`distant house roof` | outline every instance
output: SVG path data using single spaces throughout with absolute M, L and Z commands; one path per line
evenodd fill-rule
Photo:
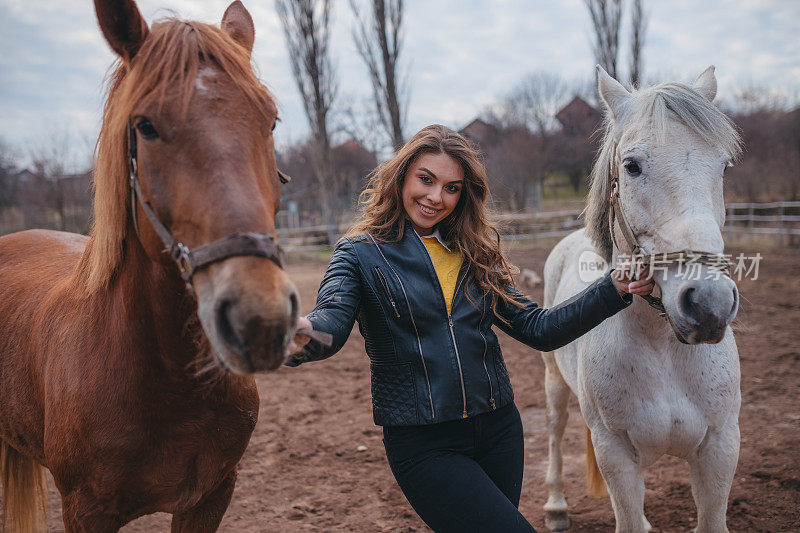
M 334 147 L 333 150 L 341 151 L 351 153 L 371 153 L 362 145 L 354 139 L 350 139 Z
M 24 183 L 38 180 L 51 179 L 51 178 L 30 170 L 28 168 L 21 170 L 12 175 L 12 179 L 16 182 L 20 183 Z M 63 182 L 90 181 L 93 173 L 90 171 L 76 173 L 62 174 L 58 176 L 58 179 Z
M 479 118 L 476 118 L 459 131 L 464 135 L 473 141 L 481 145 L 489 144 L 493 143 L 497 136 L 498 132 L 497 128 Z
M 34 180 L 39 177 L 37 174 L 27 169 L 24 169 L 12 175 L 12 180 L 18 183 L 22 183 Z
M 69 174 L 65 174 L 60 177 L 61 180 L 91 180 L 92 174 L 91 170 L 86 172 L 74 173 Z
M 602 119 L 602 114 L 580 97 L 577 96 L 556 114 L 556 118 L 561 124 L 567 133 L 574 134 L 589 135 L 597 128 Z
M 378 164 L 375 155 L 358 142 L 352 139 L 340 144 L 332 148 L 332 154 L 334 167 L 340 171 L 347 171 L 362 176 L 369 172 Z

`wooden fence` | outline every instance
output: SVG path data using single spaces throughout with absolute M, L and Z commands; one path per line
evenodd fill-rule
M 752 239 L 760 235 L 776 240 L 782 246 L 800 246 L 800 202 L 747 203 L 731 203 L 726 205 L 726 223 L 723 230 L 731 237 L 744 237 Z M 569 210 L 533 213 L 509 213 L 496 216 L 495 220 L 499 223 L 503 240 L 509 242 L 562 237 L 583 226 L 583 220 L 579 218 L 580 210 Z M 87 232 L 89 218 L 88 207 L 78 210 L 69 204 L 59 216 L 55 210 L 39 211 L 35 209 L 7 208 L 0 211 L 0 234 L 7 233 L 33 227 L 57 228 L 77 232 Z M 279 213 L 277 220 L 279 240 L 288 251 L 317 251 L 329 248 L 328 239 L 329 225 L 297 227 L 299 219 L 298 213 L 288 211 Z M 351 218 L 342 221 L 335 229 L 335 234 L 342 235 L 353 222 Z
M 781 245 L 796 245 L 800 240 L 800 202 L 772 202 L 768 203 L 732 203 L 726 205 L 726 223 L 722 231 L 738 234 L 773 235 L 778 239 Z M 521 241 L 548 238 L 562 237 L 583 226 L 583 219 L 579 217 L 581 210 L 560 211 L 533 213 L 512 213 L 499 215 L 495 217 L 501 228 L 502 240 L 507 241 Z M 327 235 L 330 225 L 317 226 L 288 229 L 278 229 L 279 240 L 288 251 L 313 251 L 328 248 Z M 334 229 L 340 236 L 348 228 L 344 222 Z
M 798 242 L 800 234 L 800 202 L 743 203 L 731 203 L 726 206 L 726 220 L 725 231 L 739 233 L 774 235 L 780 240 L 781 245 L 794 245 Z

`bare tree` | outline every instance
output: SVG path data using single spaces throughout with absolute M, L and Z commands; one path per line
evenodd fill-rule
M 276 0 L 276 9 L 283 28 L 295 81 L 301 96 L 311 131 L 313 154 L 313 165 L 327 223 L 330 227 L 328 234 L 329 243 L 333 244 L 337 237 L 333 192 L 326 184 L 333 176 L 330 135 L 328 121 L 332 106 L 336 96 L 336 85 L 335 74 L 329 52 L 329 44 L 331 32 L 330 0 Z
M 538 155 L 542 152 L 541 139 L 523 125 L 497 125 L 499 135 L 494 143 L 481 147 L 485 154 L 487 170 L 492 178 L 494 195 L 510 210 L 519 211 L 536 204 L 538 199 L 539 176 L 544 175 L 544 160 Z
M 4 139 L 0 137 L 0 211 L 11 205 L 13 198 L 15 185 L 13 181 L 13 177 L 17 168 L 14 151 Z
M 377 160 L 374 154 L 355 140 L 351 139 L 333 148 L 333 164 L 336 177 L 337 197 L 340 210 L 354 212 L 357 208 L 357 202 L 358 196 L 365 183 L 365 178 L 377 165 Z
M 368 68 L 372 86 L 375 105 L 383 127 L 391 139 L 395 151 L 404 144 L 403 128 L 406 118 L 404 109 L 408 94 L 407 88 L 399 86 L 397 65 L 403 42 L 402 28 L 404 0 L 371 0 L 371 10 L 369 14 L 362 15 L 355 0 L 349 1 L 357 22 L 353 30 L 353 38 L 359 54 Z
M 555 128 L 557 124 L 555 116 L 558 111 L 570 99 L 570 91 L 565 81 L 557 75 L 546 72 L 534 72 L 524 76 L 521 80 L 502 101 L 500 112 L 501 121 L 507 125 L 522 125 L 540 135 L 544 135 Z
M 78 146 L 76 141 L 80 140 L 68 126 L 62 123 L 57 123 L 49 128 L 48 133 L 28 145 L 28 154 L 33 166 L 33 172 L 41 178 L 39 196 L 36 200 L 41 210 L 54 210 L 57 221 L 48 223 L 46 219 L 30 221 L 34 224 L 43 222 L 49 226 L 61 230 L 73 229 L 68 218 L 69 207 L 75 200 L 69 193 L 66 183 L 68 179 L 73 179 L 77 176 L 74 172 L 80 167 L 84 172 L 90 165 L 81 164 Z M 83 200 L 89 205 L 88 190 L 87 195 Z
M 751 80 L 733 87 L 731 99 L 725 102 L 725 107 L 727 111 L 737 115 L 745 115 L 763 112 L 786 111 L 794 109 L 800 106 L 800 92 L 795 88 L 760 85 Z
M 365 177 L 377 164 L 376 155 L 354 138 L 332 147 L 332 177 L 326 184 L 326 188 L 334 191 L 332 196 L 336 212 L 350 212 L 354 210 L 358 195 L 363 187 Z M 314 192 L 318 187 L 313 166 L 313 154 L 312 141 L 308 141 L 285 146 L 277 153 L 279 166 L 293 177 L 291 186 L 286 189 L 283 199 L 287 201 L 287 206 L 294 204 L 303 215 L 303 224 L 316 225 L 323 223 L 318 218 L 319 206 L 314 197 Z
M 387 147 L 393 145 L 389 141 L 389 137 L 382 125 L 382 120 L 371 98 L 356 98 L 352 96 L 345 96 L 337 107 L 334 117 L 335 135 L 345 140 L 352 139 L 360 144 L 377 158 Z
M 544 181 L 554 162 L 553 135 L 557 126 L 555 115 L 567 101 L 571 94 L 565 81 L 556 75 L 544 72 L 535 72 L 524 77 L 501 102 L 498 106 L 484 115 L 487 122 L 501 129 L 503 141 L 491 150 L 487 150 L 488 158 L 498 158 L 506 161 L 493 163 L 496 170 L 504 172 L 506 178 L 519 183 L 508 187 L 520 196 L 513 201 L 518 209 L 538 205 L 544 191 Z M 513 151 L 519 151 L 519 155 L 513 155 Z
M 622 0 L 584 0 L 590 15 L 594 36 L 592 47 L 596 62 L 602 66 L 612 77 L 617 78 L 617 64 L 619 37 L 622 9 Z
M 747 148 L 743 157 L 734 167 L 727 170 L 725 180 L 726 194 L 731 193 L 731 197 L 750 202 L 784 200 L 794 201 L 800 198 L 800 107 L 788 112 L 781 109 L 769 108 L 762 108 L 733 116 L 734 120 L 740 128 Z
M 631 15 L 631 35 L 630 80 L 631 86 L 635 88 L 639 88 L 642 78 L 643 69 L 642 56 L 647 26 L 647 18 L 643 10 L 642 0 L 633 0 Z

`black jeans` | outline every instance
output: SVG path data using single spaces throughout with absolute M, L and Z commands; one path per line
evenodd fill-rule
M 497 410 L 467 419 L 429 425 L 383 427 L 384 444 L 391 469 L 402 491 L 416 512 L 436 533 L 453 532 L 505 532 L 536 532 L 518 510 L 523 474 L 523 436 L 521 420 L 516 406 L 512 403 Z

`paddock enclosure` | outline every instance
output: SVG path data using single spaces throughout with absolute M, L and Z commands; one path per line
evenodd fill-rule
M 369 383 L 369 366 L 357 328 L 341 352 L 331 359 L 257 376 L 263 413 L 269 408 L 271 416 L 260 419 L 241 463 L 237 488 L 219 531 L 228 532 L 280 532 L 307 531 L 401 532 L 428 531 L 407 503 L 391 475 L 383 452 L 380 429 L 372 424 Z M 727 249 L 727 253 L 762 253 L 758 279 L 738 282 L 742 302 L 735 326 L 742 367 L 741 449 L 739 463 L 729 501 L 728 524 L 731 532 L 772 532 L 800 530 L 800 311 L 800 249 L 763 249 L 756 243 L 748 247 Z M 500 338 L 525 427 L 526 461 L 521 510 L 539 531 L 545 531 L 542 506 L 546 498 L 544 483 L 547 459 L 542 360 L 538 353 L 500 333 Z M 688 465 L 681 460 L 666 456 L 646 471 L 645 511 L 656 532 L 691 531 L 695 513 L 689 485 Z M 577 403 L 572 397 L 564 447 L 564 474 L 573 532 L 613 532 L 614 520 L 610 500 L 588 498 L 585 488 L 583 428 Z M 323 255 L 314 260 L 290 264 L 286 269 L 301 291 L 301 313 L 311 310 L 326 263 Z M 540 271 L 550 247 L 512 251 L 511 258 L 519 266 Z M 122 528 L 126 532 L 169 531 L 169 515 L 157 514 L 141 518 Z M 49 480 L 48 523 L 50 532 L 63 531 L 57 493 Z M 535 300 L 542 301 L 541 285 L 531 292 Z

